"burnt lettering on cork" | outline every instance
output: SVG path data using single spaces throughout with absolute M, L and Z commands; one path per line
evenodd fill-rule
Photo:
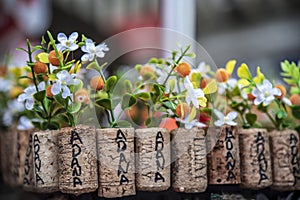
M 162 133 L 160 132 L 162 131 L 158 131 L 158 133 L 156 135 L 155 144 L 156 158 L 156 162 L 157 172 L 155 174 L 154 181 L 155 183 L 160 181 L 165 182 L 165 178 L 163 176 L 159 171 L 162 170 L 164 170 L 165 166 L 165 158 L 163 153 L 164 147 L 164 138 Z
M 117 151 L 119 154 L 119 162 L 118 169 L 117 173 L 119 178 L 120 176 L 120 182 L 119 180 L 120 185 L 127 184 L 129 183 L 129 181 L 126 175 L 128 172 L 130 161 L 127 161 L 126 157 L 125 156 L 124 151 L 126 151 L 127 147 L 127 139 L 124 133 L 119 129 L 115 138 L 115 142 L 117 143 L 118 149 L 117 147 Z
M 39 155 L 40 147 L 40 141 L 38 135 L 34 135 L 33 145 L 34 147 L 34 166 L 35 168 L 36 184 L 40 184 L 39 183 L 43 185 L 44 183 L 43 179 L 40 177 L 38 172 L 42 171 L 41 170 L 41 164 L 42 166 L 41 160 Z
M 226 181 L 232 180 L 230 179 L 236 180 L 236 176 L 234 172 L 235 167 L 236 163 L 236 159 L 234 158 L 232 150 L 234 149 L 234 144 L 232 140 L 235 140 L 232 129 L 229 129 L 227 126 L 225 129 L 225 141 L 226 155 L 225 159 L 226 161 L 226 165 L 225 167 L 227 171 Z
M 294 182 L 293 185 L 296 185 L 298 178 L 300 174 L 299 165 L 298 166 L 299 160 L 299 151 L 298 142 L 298 138 L 294 133 L 290 133 L 289 144 L 290 142 L 291 158 L 291 162 L 292 170 L 294 178 Z
M 72 130 L 71 133 L 70 143 L 72 146 L 72 159 L 71 163 L 73 182 L 73 187 L 75 187 L 78 185 L 82 185 L 81 176 L 82 172 L 81 170 L 81 166 L 78 160 L 78 156 L 82 155 L 81 154 L 81 146 L 83 143 L 81 139 L 80 134 L 74 130 Z
M 32 151 L 32 135 L 30 134 L 29 138 L 28 147 L 26 151 L 26 157 L 24 167 L 24 172 L 23 185 L 30 185 L 30 181 L 31 181 L 29 176 L 30 168 L 30 158 Z
M 256 149 L 257 157 L 259 165 L 259 173 L 260 177 L 259 182 L 258 184 L 260 185 L 262 181 L 267 180 L 269 179 L 267 173 L 268 168 L 268 164 L 267 160 L 265 156 L 265 141 L 264 137 L 263 137 L 261 132 L 258 132 L 255 142 L 256 144 Z

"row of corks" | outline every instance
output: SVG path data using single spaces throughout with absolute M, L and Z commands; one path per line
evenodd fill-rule
M 110 198 L 127 196 L 136 194 L 136 190 L 147 191 L 163 191 L 172 187 L 175 192 L 196 193 L 204 192 L 209 184 L 213 185 L 240 184 L 245 188 L 256 189 L 262 189 L 270 186 L 279 190 L 295 190 L 300 189 L 299 172 L 299 136 L 297 132 L 290 130 L 269 132 L 265 129 L 239 129 L 229 126 L 224 126 L 220 128 L 199 129 L 195 128 L 191 129 L 179 128 L 171 132 L 162 128 L 147 128 L 143 129 L 119 128 L 97 129 L 93 127 L 84 125 L 79 125 L 75 127 L 65 128 L 55 131 L 12 131 L 1 134 L 1 164 L 4 181 L 11 186 L 23 185 L 23 190 L 41 193 L 50 193 L 58 191 L 65 193 L 77 195 L 92 192 L 98 189 L 98 196 Z

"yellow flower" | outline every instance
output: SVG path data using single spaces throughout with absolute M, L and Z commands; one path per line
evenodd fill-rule
M 209 94 L 214 93 L 216 92 L 218 88 L 217 87 L 217 82 L 214 80 L 211 81 L 207 84 L 203 90 L 204 94 Z
M 49 54 L 45 52 L 41 52 L 43 53 L 39 53 L 37 56 L 37 60 L 44 63 L 49 63 L 49 59 L 48 58 Z
M 252 76 L 247 65 L 244 63 L 238 68 L 238 69 L 237 73 L 239 78 L 248 80 L 252 79 Z
M 234 70 L 236 64 L 236 60 L 229 60 L 226 65 L 226 67 L 225 67 L 227 72 L 231 75 Z

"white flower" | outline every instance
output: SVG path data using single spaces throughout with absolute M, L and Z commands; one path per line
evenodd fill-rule
M 206 125 L 200 122 L 195 119 L 190 119 L 189 120 L 190 116 L 189 114 L 187 117 L 183 119 L 177 118 L 175 118 L 175 120 L 183 124 L 184 124 L 184 125 L 186 129 L 190 129 L 196 126 L 197 127 L 206 127 Z
M 291 100 L 285 97 L 283 97 L 282 100 L 283 103 L 289 106 L 292 106 L 292 102 L 290 101 Z
M 26 130 L 34 128 L 34 127 L 30 120 L 24 116 L 22 116 L 21 118 L 20 116 L 19 122 L 17 128 L 19 130 Z
M 37 91 L 35 86 L 30 86 L 24 89 L 24 93 L 20 95 L 19 94 L 18 101 L 18 102 L 22 102 L 26 101 L 25 106 L 26 109 L 28 110 L 32 110 L 34 105 L 35 99 L 34 101 L 34 96 L 33 96 Z M 38 90 L 40 91 L 45 90 L 45 84 L 46 83 L 42 82 L 38 85 Z
M 59 33 L 57 37 L 57 38 L 60 43 L 56 45 L 58 46 L 57 47 L 58 51 L 62 52 L 64 50 L 73 51 L 77 49 L 78 49 L 78 45 L 75 43 L 77 38 L 78 38 L 78 34 L 77 32 L 73 32 L 69 37 L 68 39 L 67 36 L 63 33 Z
M 58 93 L 62 92 L 62 96 L 64 99 L 68 97 L 71 97 L 72 95 L 68 86 L 71 85 L 75 85 L 79 83 L 78 79 L 75 79 L 76 75 L 74 74 L 69 74 L 69 72 L 65 70 L 61 70 L 63 71 L 58 72 L 56 76 L 57 77 L 56 81 L 53 85 L 51 89 L 52 94 L 55 95 L 60 94 Z
M 237 85 L 237 81 L 238 83 L 237 79 L 233 78 L 230 78 L 226 81 L 228 82 L 218 83 L 219 88 L 218 86 L 218 93 L 222 95 L 225 93 L 226 89 L 229 89 L 227 90 L 232 91 Z
M 8 105 L 7 109 L 4 112 L 3 119 L 2 117 L 3 123 L 5 126 L 9 126 L 12 125 L 13 120 L 13 116 L 17 113 L 22 112 L 24 110 L 24 106 L 23 103 L 18 102 L 17 100 L 12 100 L 14 101 L 10 101 L 9 100 Z
M 257 105 L 261 104 L 262 102 L 264 106 L 265 106 L 269 105 L 271 102 L 275 100 L 275 96 L 279 96 L 281 95 L 281 91 L 277 88 L 273 88 L 273 87 L 270 81 L 265 79 L 262 84 L 257 84 L 256 88 L 252 91 L 252 95 L 255 97 L 254 104 Z
M 217 115 L 218 119 L 218 120 L 213 123 L 217 126 L 221 126 L 227 124 L 225 125 L 236 126 L 237 124 L 237 123 L 233 121 L 238 115 L 238 113 L 233 111 L 228 113 L 225 117 L 220 111 L 219 111 L 215 109 L 214 108 L 214 113 Z
M 6 79 L 0 77 L 0 92 L 8 92 L 10 89 L 12 85 L 12 82 L 10 80 L 6 80 Z
M 85 45 L 81 47 L 81 50 L 86 53 L 81 57 L 81 60 L 85 62 L 86 61 L 93 61 L 95 56 L 98 57 L 103 58 L 105 55 L 104 51 L 109 51 L 109 49 L 105 43 L 100 44 L 96 46 L 95 46 L 94 42 L 90 39 L 87 39 Z
M 184 86 L 187 90 L 186 97 L 186 101 L 189 106 L 191 102 L 196 108 L 198 108 L 200 104 L 199 103 L 199 98 L 203 100 L 201 100 L 202 103 L 204 98 L 205 100 L 204 93 L 201 88 L 195 89 L 194 89 L 193 85 L 189 78 L 187 76 L 184 80 Z
M 210 68 L 208 64 L 207 66 L 205 62 L 200 62 L 197 68 L 196 69 L 192 69 L 190 75 L 191 77 L 191 74 L 196 73 L 200 73 L 202 77 L 207 78 L 208 78 L 210 77 L 206 74 L 208 74 L 210 70 Z

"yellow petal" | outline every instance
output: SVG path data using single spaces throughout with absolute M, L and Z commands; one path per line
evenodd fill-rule
M 48 57 L 48 53 L 44 52 L 40 53 L 37 55 L 38 60 L 41 62 L 45 63 L 49 63 Z
M 203 90 L 204 94 L 209 94 L 214 93 L 216 92 L 218 88 L 217 89 L 217 84 L 216 80 L 213 80 L 209 82 Z
M 194 105 L 190 113 L 188 121 L 191 122 L 196 116 L 196 108 Z
M 56 78 L 55 74 L 49 74 L 48 77 L 49 77 L 49 81 L 55 81 L 56 79 Z
M 234 70 L 236 64 L 236 60 L 229 60 L 226 65 L 226 70 L 229 74 L 233 74 L 232 73 Z
M 244 87 L 250 85 L 250 82 L 248 80 L 244 79 L 240 79 L 239 81 L 238 79 L 238 85 L 242 85 Z
M 243 79 L 247 79 L 248 80 L 252 78 L 252 76 L 247 65 L 244 63 L 238 68 L 238 69 L 237 73 L 239 78 Z
M 200 73 L 196 73 L 194 71 L 191 75 L 191 77 L 190 77 L 192 82 L 200 82 L 202 75 Z
M 257 76 L 253 79 L 256 84 L 258 84 L 262 83 L 265 78 L 264 74 L 262 72 L 261 74 L 260 68 L 258 65 L 257 70 Z
M 198 98 L 198 101 L 201 107 L 206 107 L 206 103 L 207 101 L 206 97 L 200 97 L 202 98 Z

